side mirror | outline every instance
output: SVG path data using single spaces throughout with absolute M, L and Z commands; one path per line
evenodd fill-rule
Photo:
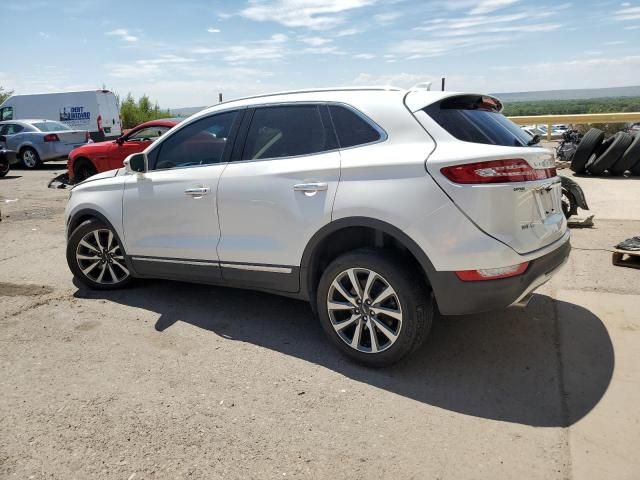
M 6 142 L 6 136 L 2 135 L 0 135 L 0 142 Z
M 119 145 L 122 145 L 125 141 L 125 140 L 124 136 L 121 136 L 116 139 L 116 143 Z
M 541 140 L 541 136 L 539 134 L 535 134 L 532 139 L 531 142 L 532 145 L 534 145 L 538 144 Z
M 146 171 L 146 164 L 147 162 L 145 153 L 136 153 L 128 156 L 123 162 L 125 167 L 126 171 L 130 173 L 142 173 Z

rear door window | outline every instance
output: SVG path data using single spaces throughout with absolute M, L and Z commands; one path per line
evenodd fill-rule
M 523 130 L 500 113 L 501 106 L 494 98 L 477 95 L 463 95 L 449 98 L 428 106 L 423 110 L 450 134 L 459 140 L 476 143 L 505 146 L 515 146 L 520 147 L 528 145 L 531 139 Z
M 333 134 L 329 127 L 323 123 L 319 105 L 292 105 L 287 106 L 260 107 L 255 110 L 247 135 L 242 160 L 254 160 L 308 155 L 330 150 L 337 148 Z
M 346 148 L 378 141 L 381 137 L 381 133 L 362 117 L 350 109 L 342 106 L 330 105 L 329 109 L 339 142 L 340 148 Z

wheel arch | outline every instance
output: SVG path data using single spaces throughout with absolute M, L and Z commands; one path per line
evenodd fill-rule
M 67 225 L 67 240 L 76 228 L 85 221 L 94 218 L 99 220 L 109 226 L 118 236 L 118 230 L 114 226 L 107 218 L 104 214 L 96 210 L 88 208 L 84 208 L 79 210 L 69 217 Z
M 368 217 L 348 217 L 333 221 L 323 227 L 309 240 L 302 256 L 300 272 L 301 280 L 301 293 L 310 300 L 315 311 L 315 291 L 324 267 L 339 255 L 347 251 L 364 246 L 372 246 L 383 248 L 388 246 L 401 247 L 417 263 L 424 276 L 425 281 L 430 287 L 432 275 L 435 269 L 425 252 L 405 232 L 390 224 L 380 220 Z M 362 235 L 367 235 L 367 241 L 374 243 L 362 245 Z

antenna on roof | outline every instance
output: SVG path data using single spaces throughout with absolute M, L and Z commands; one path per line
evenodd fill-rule
M 416 84 L 408 90 L 412 91 L 417 90 L 423 90 L 430 91 L 431 89 L 432 82 L 422 82 Z
M 441 91 L 445 91 L 445 77 L 442 77 L 441 82 Z

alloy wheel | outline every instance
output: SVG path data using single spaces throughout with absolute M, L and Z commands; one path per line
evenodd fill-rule
M 398 338 L 402 327 L 403 316 L 402 309 L 398 295 L 388 281 L 381 275 L 374 271 L 364 268 L 351 268 L 338 274 L 329 288 L 327 299 L 327 307 L 331 323 L 335 331 L 342 340 L 353 349 L 366 353 L 378 353 L 386 350 L 392 346 Z
M 29 168 L 34 168 L 36 167 L 38 162 L 37 158 L 36 153 L 31 150 L 25 150 L 22 155 L 22 160 L 25 166 Z
M 111 230 L 107 229 L 97 229 L 86 234 L 78 244 L 76 250 L 76 260 L 80 269 L 85 276 L 92 281 L 101 284 L 115 284 L 120 283 L 127 279 L 130 275 L 129 271 L 126 267 L 122 250 L 118 241 Z

